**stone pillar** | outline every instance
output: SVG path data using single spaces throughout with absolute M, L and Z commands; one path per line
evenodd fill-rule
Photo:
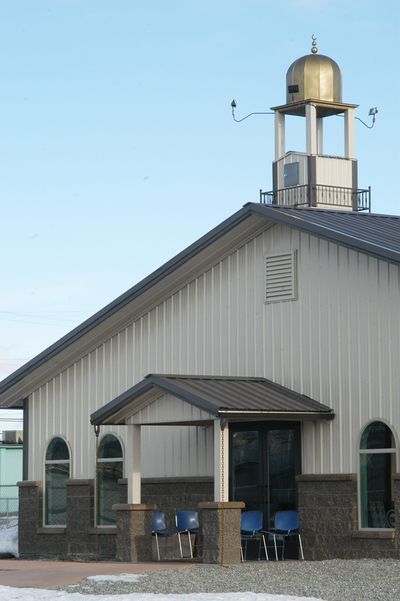
M 352 540 L 353 533 L 357 528 L 357 483 L 355 474 L 307 474 L 297 476 L 298 490 L 298 506 L 300 522 L 300 530 L 306 559 L 318 560 L 336 558 L 351 558 Z
M 202 502 L 198 504 L 200 527 L 200 549 L 202 549 L 202 559 L 203 563 L 216 563 L 221 565 L 240 564 L 240 543 L 241 545 L 240 533 L 241 511 L 246 505 L 242 502 Z
M 66 485 L 67 497 L 67 514 L 66 518 L 67 546 L 67 553 L 71 558 L 80 559 L 86 559 L 91 555 L 96 555 L 95 549 L 92 550 L 88 531 L 94 527 L 94 481 L 87 479 L 72 479 L 67 481 Z
M 18 482 L 19 492 L 18 534 L 18 541 L 20 557 L 29 557 L 36 552 L 37 531 L 42 525 L 42 505 L 41 501 L 42 493 L 42 483 L 38 481 L 24 481 Z
M 131 504 L 116 504 L 111 508 L 116 512 L 117 524 L 116 560 L 124 562 L 141 562 L 152 561 L 153 557 L 152 552 L 152 536 L 151 532 L 152 516 L 152 512 L 157 509 L 157 505 Z

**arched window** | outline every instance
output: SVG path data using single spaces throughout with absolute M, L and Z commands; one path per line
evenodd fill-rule
M 115 525 L 116 519 L 115 513 L 112 510 L 112 505 L 120 502 L 120 493 L 118 484 L 118 480 L 123 477 L 123 454 L 121 444 L 117 437 L 111 434 L 107 434 L 101 440 L 98 452 L 97 477 L 97 522 L 99 526 Z
M 45 506 L 44 510 L 45 516 L 45 525 L 49 525 L 66 526 L 66 481 L 70 476 L 70 455 L 68 446 L 64 439 L 60 437 L 55 437 L 50 442 L 47 448 L 45 459 Z
M 374 421 L 365 428 L 362 434 L 360 444 L 360 518 L 361 528 L 395 528 L 395 515 L 392 494 L 392 475 L 395 471 L 396 452 L 393 434 L 390 428 L 382 422 Z

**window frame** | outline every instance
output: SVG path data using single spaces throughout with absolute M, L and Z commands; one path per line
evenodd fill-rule
M 114 432 L 105 432 L 99 439 L 96 448 L 95 482 L 95 501 L 94 524 L 94 528 L 117 528 L 116 524 L 99 524 L 99 500 L 100 502 L 98 475 L 98 468 L 99 464 L 110 463 L 122 463 L 122 478 L 124 477 L 125 471 L 125 451 L 123 442 L 120 436 Z M 108 436 L 112 436 L 119 442 L 121 449 L 121 457 L 105 458 L 100 458 L 99 455 L 102 441 Z
M 43 497 L 42 520 L 43 528 L 51 528 L 55 529 L 60 528 L 66 528 L 67 524 L 46 524 L 47 495 L 46 475 L 46 465 L 63 465 L 68 464 L 68 479 L 71 479 L 72 471 L 72 454 L 70 445 L 67 439 L 61 434 L 56 434 L 47 440 L 44 451 L 43 470 Z M 49 447 L 53 440 L 58 438 L 60 438 L 66 445 L 69 457 L 67 461 L 66 459 L 48 460 L 46 457 Z M 66 500 L 65 512 L 67 513 L 67 498 Z
M 376 455 L 383 454 L 391 455 L 392 461 L 394 458 L 394 465 L 391 466 L 391 496 L 393 501 L 393 474 L 396 473 L 396 467 L 398 464 L 399 445 L 395 430 L 385 419 L 379 418 L 373 418 L 363 425 L 360 431 L 358 439 L 357 458 L 358 465 L 357 469 L 358 491 L 357 497 L 358 503 L 358 530 L 362 532 L 368 532 L 372 533 L 377 532 L 393 532 L 396 527 L 382 527 L 362 526 L 362 512 L 361 469 L 361 456 L 376 454 Z M 380 423 L 387 427 L 391 433 L 393 447 L 381 448 L 361 449 L 361 443 L 362 437 L 369 426 L 376 422 Z

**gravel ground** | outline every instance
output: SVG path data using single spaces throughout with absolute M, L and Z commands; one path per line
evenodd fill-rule
M 159 572 L 148 573 L 135 583 L 121 582 L 98 582 L 86 580 L 77 585 L 62 588 L 66 591 L 112 595 L 134 592 L 157 593 L 182 593 L 247 592 L 285 594 L 320 598 L 326 601 L 400 601 L 400 560 L 365 560 L 333 560 L 316 562 L 298 561 L 270 562 L 247 562 L 238 566 L 223 567 L 212 565 L 194 565 L 186 569 L 176 570 L 172 569 Z

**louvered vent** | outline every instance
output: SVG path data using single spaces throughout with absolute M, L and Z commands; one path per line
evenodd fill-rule
M 296 251 L 283 253 L 265 256 L 266 275 L 265 282 L 265 302 L 275 302 L 289 300 L 293 300 L 297 298 L 296 256 Z

